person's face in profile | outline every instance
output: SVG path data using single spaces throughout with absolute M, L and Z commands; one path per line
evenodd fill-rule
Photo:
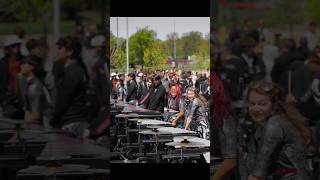
M 64 48 L 66 47 L 60 45 L 59 47 L 58 45 L 58 52 L 57 56 L 58 54 L 58 58 L 60 61 L 64 61 L 68 59 L 68 58 L 71 54 L 71 52 L 66 49 L 68 48 Z
M 129 81 L 133 79 L 131 76 L 127 76 L 128 81 Z

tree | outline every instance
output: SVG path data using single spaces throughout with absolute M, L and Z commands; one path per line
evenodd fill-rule
M 156 39 L 156 32 L 152 30 L 149 30 L 148 27 L 143 28 L 139 29 L 138 30 L 138 31 L 132 35 L 129 39 L 129 48 L 130 48 L 129 52 L 130 66 L 133 67 L 135 66 L 133 65 L 142 65 L 142 68 L 143 70 L 144 56 L 145 58 L 144 53 L 149 49 L 147 48 L 152 48 L 152 46 L 154 42 Z
M 166 54 L 168 56 L 174 57 L 174 33 L 169 33 L 167 36 L 167 41 L 166 39 L 163 43 L 163 47 Z M 176 35 L 176 57 L 185 57 L 183 50 L 183 40 L 180 38 L 179 37 L 177 33 Z
M 48 13 L 52 13 L 52 8 L 53 0 L 2 0 L 0 3 L 0 9 L 2 13 L 13 16 L 11 19 L 18 21 L 31 22 L 29 21 L 35 22 L 41 20 L 44 14 Z M 106 0 L 96 0 L 92 1 L 84 0 L 60 0 L 61 10 L 62 13 L 67 16 L 68 19 L 73 19 L 77 18 L 77 14 L 81 11 L 85 11 L 89 10 L 96 11 L 101 11 L 101 14 L 107 8 L 108 4 Z M 106 12 L 102 15 L 106 17 Z M 5 18 L 1 20 L 6 20 Z
M 190 55 L 194 54 L 199 51 L 199 47 L 203 38 L 202 37 L 202 33 L 200 32 L 193 31 L 191 32 L 185 33 L 183 34 L 181 39 L 183 43 L 182 47 L 183 51 L 183 56 L 186 57 Z
M 304 15 L 303 12 L 304 9 L 301 8 L 304 4 L 303 5 L 304 1 L 296 0 L 280 0 L 275 2 L 275 7 L 270 14 L 273 16 L 277 23 L 282 24 L 288 24 L 289 26 L 289 31 L 293 36 L 294 29 L 294 25 L 302 22 L 303 20 Z
M 125 48 L 121 47 L 123 48 L 119 48 L 113 55 L 113 58 L 111 62 L 111 67 L 113 67 L 117 69 L 125 69 L 126 59 L 126 57 Z
M 126 62 L 125 43 L 125 39 L 121 38 L 119 38 L 115 37 L 111 32 L 110 35 L 110 54 L 111 66 L 115 68 L 120 68 L 124 66 Z
M 210 50 L 209 45 L 210 47 L 209 40 L 205 39 L 202 39 L 199 44 L 197 52 L 193 54 L 192 59 L 195 60 L 197 65 L 199 69 L 208 70 L 210 69 Z
M 148 67 L 161 67 L 165 65 L 166 61 L 166 57 L 167 57 L 162 47 L 162 42 L 159 40 L 152 42 L 151 46 L 145 50 L 144 55 L 144 65 Z
M 174 33 L 170 33 L 168 34 L 167 35 L 167 41 L 166 39 L 163 43 L 163 47 L 164 51 L 165 52 L 167 56 L 172 56 L 173 58 L 174 54 Z
M 306 1 L 307 5 L 306 9 L 307 8 L 306 12 L 308 12 L 308 16 L 311 20 L 320 22 L 320 10 L 319 12 L 320 6 L 320 1 L 316 0 L 308 0 L 309 1 Z
M 5 7 L 4 11 L 8 13 L 14 13 L 15 18 L 19 21 L 20 21 L 31 22 L 29 21 L 35 22 L 41 19 L 45 13 L 50 12 L 52 9 L 52 1 L 44 0 L 26 0 L 22 1 L 12 0 L 7 0 L 5 1 L 1 1 L 0 3 L 0 7 Z

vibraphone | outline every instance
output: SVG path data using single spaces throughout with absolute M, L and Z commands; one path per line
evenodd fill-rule
M 0 162 L 1 176 L 5 179 L 43 179 L 49 176 L 60 177 L 68 177 L 68 179 L 81 179 L 98 178 L 102 177 L 105 179 L 109 179 L 109 162 L 110 152 L 107 144 L 103 145 L 98 145 L 90 143 L 86 143 L 79 139 L 74 138 L 67 134 L 62 130 L 50 128 L 44 128 L 43 126 L 32 124 L 23 124 L 23 122 L 9 119 L 0 118 Z

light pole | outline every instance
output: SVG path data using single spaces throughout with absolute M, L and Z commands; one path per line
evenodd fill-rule
M 175 24 L 175 17 L 173 18 L 174 32 L 174 38 L 173 36 L 174 44 L 174 57 L 175 67 L 179 66 L 178 65 L 177 63 L 176 52 L 176 39 Z
M 126 25 L 127 29 L 126 34 L 126 66 L 127 64 L 126 70 L 127 76 L 129 73 L 129 39 L 128 35 L 129 37 L 128 32 L 128 23 L 129 25 L 128 20 L 128 16 L 126 19 Z
M 60 0 L 53 0 L 53 29 L 54 41 L 56 42 L 58 39 L 60 35 Z
M 118 17 L 116 18 L 117 30 L 117 37 L 116 44 L 116 48 L 118 48 L 119 44 L 119 37 L 118 32 L 119 26 L 118 21 Z

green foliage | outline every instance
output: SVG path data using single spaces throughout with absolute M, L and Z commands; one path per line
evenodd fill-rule
M 183 42 L 183 46 L 182 44 L 183 50 L 183 56 L 193 55 L 199 51 L 200 45 L 203 39 L 202 37 L 202 33 L 193 31 L 193 32 L 184 33 L 181 39 Z
M 19 23 L 15 22 L 17 23 L 0 23 L 0 35 L 6 35 L 14 33 L 17 27 L 20 27 L 26 30 L 26 34 L 43 34 L 44 32 L 44 23 L 42 22 L 23 22 Z M 62 21 L 61 24 L 61 33 L 66 34 L 71 34 L 74 29 L 74 22 L 72 21 Z M 50 23 L 47 23 L 48 27 L 48 33 L 52 33 L 53 29 L 52 27 L 52 23 L 48 22 Z
M 129 55 L 130 67 L 132 68 L 136 66 L 139 66 L 143 68 L 166 68 L 171 66 L 166 63 L 169 56 L 173 57 L 173 40 L 174 38 L 173 33 L 167 34 L 167 40 L 163 41 L 156 38 L 156 32 L 145 27 L 140 29 L 129 38 Z M 185 58 L 188 56 L 192 56 L 195 61 L 196 59 L 196 65 L 192 65 L 196 68 L 201 69 L 209 69 L 210 64 L 209 41 L 208 36 L 202 38 L 202 34 L 199 32 L 191 32 L 183 34 L 181 38 L 176 37 L 176 50 L 178 58 Z M 120 47 L 116 48 L 116 44 L 117 40 L 115 36 L 111 33 L 110 39 L 111 55 L 113 51 L 114 53 L 111 59 L 111 64 L 113 69 L 124 69 L 126 61 L 126 44 L 125 39 L 121 38 L 118 39 Z
M 171 33 L 167 35 L 167 41 L 166 39 L 163 43 L 163 47 L 166 54 L 168 56 L 174 57 L 174 33 Z M 182 57 L 186 57 L 186 56 L 183 50 L 184 46 L 183 47 L 184 43 L 183 41 L 176 33 L 176 56 L 177 58 Z
M 111 48 L 115 48 L 117 45 L 117 40 L 118 42 L 118 46 L 125 46 L 125 39 L 120 37 L 117 39 L 117 37 L 112 33 L 110 33 L 110 46 Z
M 298 0 L 279 0 L 275 2 L 275 8 L 271 10 L 271 12 L 270 14 L 273 18 L 278 24 L 287 24 L 291 25 L 301 23 L 303 20 L 304 14 L 304 10 L 306 10 L 302 8 L 304 5 L 304 1 Z
M 172 56 L 173 58 L 174 54 L 173 52 L 174 46 L 174 37 L 173 35 L 175 34 L 171 33 L 167 35 L 167 40 L 163 42 L 163 49 L 165 53 L 168 56 Z
M 125 67 L 126 61 L 126 54 L 125 50 L 126 48 L 125 39 L 121 38 L 117 39 L 111 32 L 110 37 L 110 42 L 111 60 L 111 66 L 115 68 L 124 67 Z M 118 44 L 117 46 L 117 42 L 118 40 Z
M 52 15 L 53 5 L 53 0 L 2 0 L 0 3 L 0 11 L 9 16 L 10 20 L 7 22 L 17 21 L 22 22 L 20 21 L 27 22 L 36 22 L 43 21 L 43 16 L 47 13 Z M 66 13 L 70 17 L 76 17 L 76 14 L 81 11 L 85 11 L 89 10 L 96 11 L 100 11 L 104 5 L 106 6 L 105 0 L 94 0 L 90 1 L 86 0 L 60 0 L 60 5 L 62 13 Z
M 320 10 L 319 12 L 320 6 L 320 1 L 318 0 L 307 0 L 307 5 L 306 9 L 307 8 L 306 12 L 308 12 L 308 16 L 310 19 L 311 20 L 319 22 L 320 20 Z
M 8 0 L 4 1 L 0 1 L 0 7 L 6 7 L 5 9 L 1 9 L 8 13 L 14 13 L 15 18 L 19 21 L 23 21 L 34 22 L 41 20 L 41 19 L 45 13 L 46 13 L 52 9 L 52 1 L 44 0 L 22 0 L 24 1 L 16 0 Z
M 161 41 L 157 40 L 159 41 L 154 41 L 149 48 L 147 48 L 144 52 L 144 65 L 148 67 L 154 67 L 161 66 L 165 65 L 167 56 L 166 55 L 163 51 L 161 44 Z
M 196 61 L 196 65 L 198 69 L 207 70 L 209 70 L 210 66 L 210 56 L 209 49 L 210 51 L 209 44 L 209 40 L 201 40 L 201 41 L 198 47 L 198 51 L 192 56 L 192 59 Z
M 156 39 L 156 32 L 152 30 L 149 30 L 148 27 L 147 27 L 139 29 L 135 34 L 133 34 L 129 39 L 129 58 L 132 66 L 137 65 L 143 65 L 144 61 L 144 55 L 145 51 L 152 47 L 153 44 Z
M 122 49 L 124 48 L 119 48 L 121 49 L 117 49 L 115 52 L 111 61 L 111 66 L 114 67 L 119 68 L 123 67 L 124 68 L 126 64 L 126 55 L 125 50 Z

